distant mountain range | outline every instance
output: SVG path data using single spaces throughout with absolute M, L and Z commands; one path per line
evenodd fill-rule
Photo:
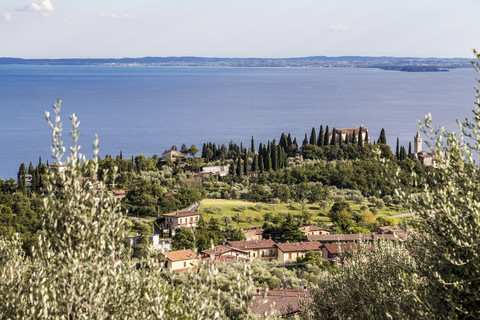
M 96 59 L 33 59 L 11 58 L 5 57 L 0 59 L 0 65 L 10 64 L 23 65 L 89 65 L 112 66 L 131 66 L 135 65 L 146 66 L 199 66 L 222 67 L 336 67 L 359 68 L 377 68 L 387 70 L 392 70 L 412 72 L 424 72 L 447 71 L 454 68 L 467 68 L 471 67 L 470 59 L 462 58 L 428 58 L 406 57 L 379 57 L 357 56 L 346 56 L 334 57 L 320 56 L 289 58 L 216 58 L 194 57 L 185 56 L 187 57 L 158 57 L 124 58 L 116 59 L 112 58 Z

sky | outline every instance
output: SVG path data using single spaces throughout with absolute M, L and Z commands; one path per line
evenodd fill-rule
M 480 49 L 480 24 L 478 20 L 480 0 L 240 0 L 0 0 L 0 57 L 41 58 L 112 58 L 155 56 L 253 57 L 279 58 L 323 55 L 328 56 L 358 55 L 363 56 L 458 57 L 472 58 L 472 48 Z

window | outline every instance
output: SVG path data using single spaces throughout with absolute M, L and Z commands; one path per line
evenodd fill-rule
M 288 255 L 288 259 L 292 259 L 292 254 L 290 252 Z
M 179 223 L 182 224 L 182 219 L 179 219 Z
M 184 263 L 184 267 L 188 266 L 187 265 L 185 261 Z

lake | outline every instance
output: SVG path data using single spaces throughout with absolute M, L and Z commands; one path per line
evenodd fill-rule
M 110 154 L 116 156 L 122 149 L 124 157 L 141 154 L 147 155 L 160 154 L 172 145 L 194 144 L 201 150 L 203 142 L 227 143 L 231 140 L 249 145 L 252 134 L 257 143 L 279 138 L 282 132 L 290 132 L 301 143 L 306 132 L 309 136 L 312 126 L 329 125 L 329 129 L 356 127 L 361 124 L 368 126 L 371 139 L 377 139 L 382 127 L 386 129 L 388 143 L 394 148 L 397 136 L 407 148 L 418 128 L 417 122 L 430 112 L 436 124 L 455 130 L 455 119 L 470 116 L 474 103 L 475 72 L 471 69 L 458 69 L 447 72 L 411 73 L 370 69 L 332 68 L 245 68 L 106 66 L 64 66 L 0 65 L 0 177 L 4 179 L 15 177 L 21 162 L 36 164 L 40 155 L 43 161 L 52 161 L 50 154 L 51 134 L 43 111 L 52 111 L 51 106 L 58 97 L 63 101 L 62 112 L 65 145 L 70 145 L 68 115 L 76 113 L 80 120 L 81 144 L 87 157 L 91 157 L 91 146 L 96 132 L 99 136 L 101 155 Z

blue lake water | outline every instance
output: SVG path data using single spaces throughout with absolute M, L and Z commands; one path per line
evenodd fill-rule
M 381 128 L 386 128 L 388 143 L 394 147 L 397 136 L 403 145 L 408 146 L 418 128 L 417 120 L 423 119 L 426 113 L 431 112 L 436 123 L 455 130 L 455 119 L 468 117 L 473 108 L 475 77 L 474 69 L 459 69 L 448 72 L 410 73 L 372 69 L 314 68 L 214 68 L 192 67 L 108 67 L 86 66 L 26 66 L 4 65 L 0 67 L 0 177 L 4 179 L 15 177 L 20 163 L 38 162 L 38 157 L 52 161 L 49 150 L 51 135 L 43 113 L 59 98 L 63 100 L 62 114 L 65 145 L 70 145 L 68 115 L 75 112 L 81 121 L 80 129 L 82 150 L 90 158 L 94 133 L 99 134 L 101 154 L 117 155 L 122 149 L 124 157 L 140 154 L 159 154 L 172 145 L 195 144 L 200 150 L 203 142 L 227 143 L 231 140 L 249 145 L 252 134 L 257 143 L 279 138 L 281 132 L 291 132 L 301 143 L 305 133 L 309 134 L 313 126 L 327 125 L 338 128 L 355 127 L 362 124 L 369 128 L 369 136 L 377 140 Z

